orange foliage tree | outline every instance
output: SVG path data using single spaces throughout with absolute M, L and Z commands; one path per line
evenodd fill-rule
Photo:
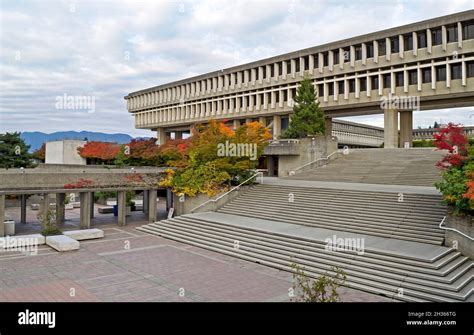
M 111 163 L 116 157 L 119 153 L 121 149 L 120 145 L 115 143 L 94 141 L 91 141 L 86 143 L 83 147 L 78 148 L 78 152 L 80 156 L 84 158 L 102 162 L 107 163 Z

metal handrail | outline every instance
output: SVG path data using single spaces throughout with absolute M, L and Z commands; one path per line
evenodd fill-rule
M 474 238 L 454 228 L 451 228 L 443 226 L 442 225 L 446 219 L 447 218 L 445 215 L 439 225 L 439 228 L 446 230 L 448 230 L 456 232 L 461 235 L 464 236 L 472 241 L 474 240 Z
M 210 199 L 199 205 L 190 210 L 191 214 L 192 213 L 199 208 L 207 204 L 207 203 L 214 202 L 214 203 L 226 196 L 235 190 L 241 188 L 239 187 L 243 185 L 246 183 L 250 180 L 260 175 L 262 176 L 262 182 L 260 183 L 263 183 L 263 172 L 260 171 L 258 172 L 247 179 L 238 185 L 234 187 L 225 193 L 214 199 Z
M 315 160 L 305 164 L 291 171 L 293 174 L 297 171 L 307 166 L 315 163 L 319 161 L 326 160 L 327 160 L 332 156 L 335 154 L 340 152 L 341 151 L 337 150 L 335 151 L 326 157 L 319 158 Z

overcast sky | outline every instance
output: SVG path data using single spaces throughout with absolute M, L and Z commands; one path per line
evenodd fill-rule
M 38 0 L 34 1 L 0 0 L 1 8 L 0 29 L 0 131 L 43 131 L 86 130 L 112 133 L 121 132 L 137 136 L 152 136 L 151 131 L 134 129 L 132 117 L 127 113 L 124 96 L 132 91 L 296 50 L 418 21 L 474 8 L 474 0 L 393 1 L 389 0 L 355 1 L 320 1 L 282 0 L 252 1 L 227 0 L 191 1 L 120 1 L 110 0 L 58 1 Z M 414 118 L 415 125 L 427 126 L 436 121 L 454 121 L 468 125 L 474 123 L 474 112 L 474 108 L 415 112 Z M 56 96 L 95 96 L 95 110 L 61 110 L 56 108 Z M 382 115 L 358 117 L 351 120 L 383 126 Z

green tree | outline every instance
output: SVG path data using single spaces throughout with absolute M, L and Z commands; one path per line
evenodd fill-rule
M 18 132 L 0 134 L 0 168 L 10 168 L 31 167 L 33 164 L 32 158 L 34 157 L 28 151 L 30 146 L 25 143 L 23 139 L 19 136 L 22 134 Z
M 291 121 L 287 130 L 283 133 L 282 138 L 302 138 L 310 135 L 325 134 L 325 123 L 323 111 L 320 109 L 316 94 L 314 85 L 309 77 L 305 77 L 301 82 L 298 88 L 294 99 L 295 103 L 293 110 L 294 113 L 291 118 Z

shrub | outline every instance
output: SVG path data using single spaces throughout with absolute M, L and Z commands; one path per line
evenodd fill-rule
M 305 302 L 335 302 L 339 301 L 339 296 L 337 289 L 345 283 L 346 279 L 346 274 L 342 269 L 332 266 L 326 274 L 322 275 L 315 280 L 309 278 L 301 267 L 294 263 L 290 266 L 294 269 L 293 280 L 293 287 L 295 294 L 294 301 Z M 329 274 L 331 271 L 333 275 Z
M 56 223 L 56 212 L 50 209 L 48 209 L 45 214 L 38 214 L 37 218 L 41 221 L 42 225 L 42 227 L 41 234 L 44 236 L 59 235 L 63 234 L 59 228 Z

